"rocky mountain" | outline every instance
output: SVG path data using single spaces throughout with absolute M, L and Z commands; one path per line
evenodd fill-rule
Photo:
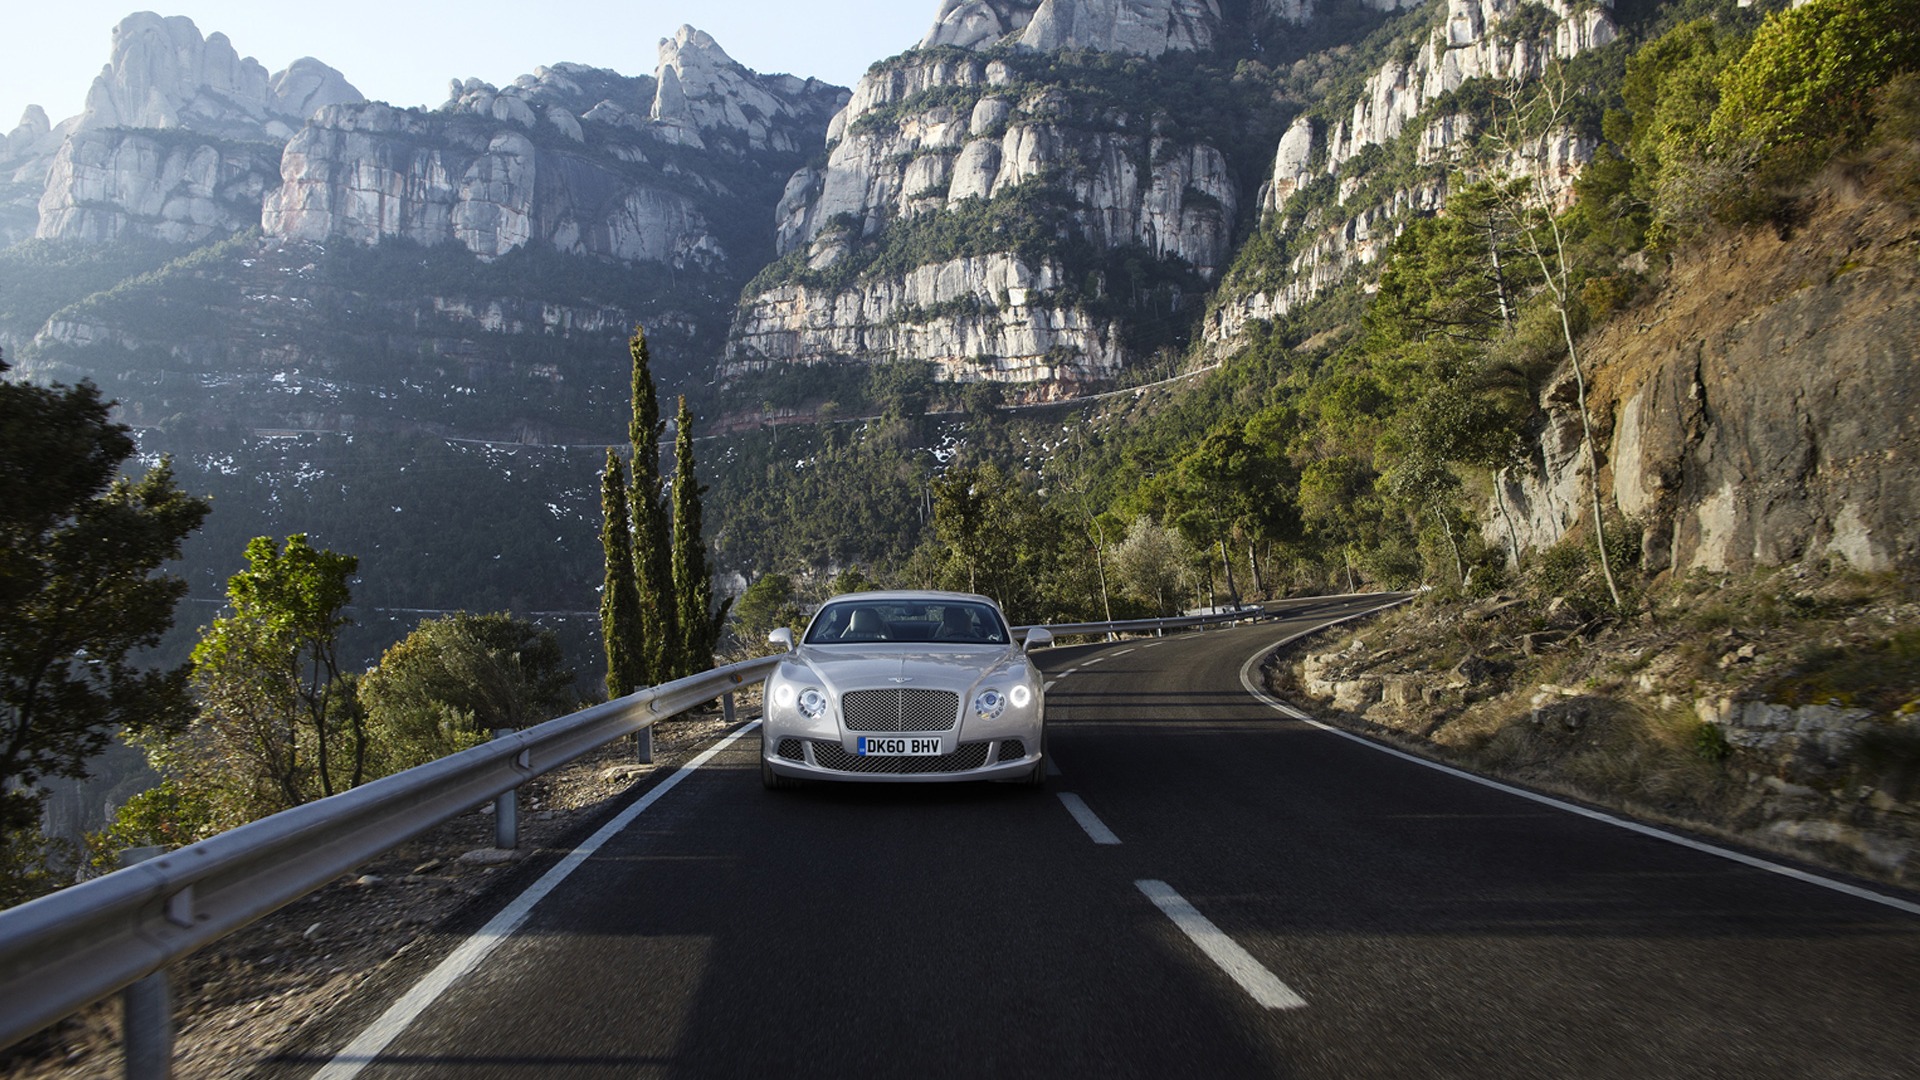
M 1181 81 L 1227 27 L 1213 0 L 1048 0 L 1039 4 L 949 0 L 919 48 L 875 66 L 827 129 L 828 157 L 794 174 L 776 212 L 782 258 L 744 296 L 727 349 L 722 378 L 774 374 L 790 366 L 902 360 L 931 363 L 944 381 L 1021 383 L 1043 399 L 1114 378 L 1139 352 L 1128 313 L 1168 315 L 1217 276 L 1228 262 L 1243 192 L 1215 136 L 1193 116 L 1210 105 L 1202 91 L 1179 116 L 1149 96 L 1151 83 Z
M 472 80 L 453 83 L 447 103 L 432 111 L 365 102 L 333 69 L 305 60 L 272 78 L 217 34 L 204 39 L 188 20 L 139 15 L 122 22 L 87 112 L 57 129 L 30 128 L 17 143 L 40 148 L 59 136 L 42 183 L 35 234 L 48 252 L 117 251 L 139 242 L 169 244 L 194 263 L 89 299 L 114 282 L 85 281 L 5 329 L 25 370 L 47 377 L 112 376 L 131 416 L 146 424 L 174 414 L 265 430 L 425 429 L 464 436 L 563 439 L 620 430 L 614 399 L 626 380 L 622 339 L 642 321 L 656 333 L 656 364 L 674 385 L 702 379 L 726 324 L 726 301 L 772 254 L 771 206 L 786 175 L 812 152 L 847 91 L 791 76 L 761 76 L 735 64 L 711 37 L 689 27 L 661 42 L 655 75 L 638 77 L 566 63 L 540 68 L 503 89 Z M 447 392 L 447 379 L 497 386 L 501 396 Z M 186 289 L 199 317 L 175 317 Z M 407 406 L 426 384 L 439 404 Z M 605 409 L 581 409 L 580 394 L 605 399 Z
M 38 207 L 37 237 L 103 244 L 129 235 L 194 244 L 256 225 L 263 195 L 277 185 L 280 150 L 296 129 L 323 107 L 363 97 L 338 71 L 308 57 L 273 75 L 253 58 L 241 58 L 224 34 L 203 37 L 190 19 L 139 13 L 114 27 L 110 60 L 89 91 L 85 111 L 68 126 L 49 162 Z

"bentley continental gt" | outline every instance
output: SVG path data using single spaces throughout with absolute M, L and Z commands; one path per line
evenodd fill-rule
M 822 604 L 797 642 L 788 628 L 775 629 L 769 640 L 788 651 L 767 680 L 762 733 L 762 779 L 767 788 L 786 788 L 801 780 L 912 782 L 1007 780 L 1042 788 L 1045 783 L 1044 681 L 1026 651 L 1052 642 L 1050 631 L 1033 627 L 1017 642 L 999 606 L 987 597 L 962 593 L 901 591 L 843 594 Z

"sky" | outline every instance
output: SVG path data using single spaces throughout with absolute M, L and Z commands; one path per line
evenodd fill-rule
M 203 36 L 223 32 L 237 51 L 277 73 L 302 56 L 311 56 L 341 71 L 366 97 L 400 106 L 437 106 L 446 100 L 449 80 L 473 77 L 501 86 L 541 65 L 571 60 L 634 75 L 652 74 L 659 40 L 689 23 L 713 36 L 735 60 L 758 72 L 810 76 L 850 87 L 871 63 L 915 45 L 934 21 L 940 0 L 836 0 L 802 5 L 791 0 L 545 0 L 541 3 L 465 0 L 459 3 L 380 0 L 326 0 L 301 4 L 256 0 L 187 0 L 146 8 L 137 0 L 24 0 L 0 16 L 0 134 L 12 129 L 29 103 L 42 105 L 54 124 L 80 112 L 93 79 L 110 57 L 111 28 L 127 15 L 142 10 L 191 18 Z

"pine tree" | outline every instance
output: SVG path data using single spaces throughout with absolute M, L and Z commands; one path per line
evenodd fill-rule
M 630 694 L 643 683 L 638 637 L 640 632 L 640 606 L 633 569 L 632 521 L 627 500 L 626 476 L 617 451 L 609 447 L 602 483 L 603 527 L 602 534 L 605 568 L 600 614 L 607 661 L 606 685 L 609 700 Z
M 633 522 L 633 567 L 638 596 L 640 654 L 642 658 L 641 686 L 669 680 L 678 669 L 679 640 L 671 561 L 671 543 L 657 446 L 664 429 L 643 329 L 637 327 L 629 345 L 632 362 L 633 410 L 629 433 L 632 446 L 632 469 L 628 500 Z
M 697 674 L 710 668 L 727 607 L 725 601 L 717 612 L 713 609 L 711 572 L 704 543 L 700 496 L 705 489 L 698 484 L 693 453 L 693 419 L 684 396 L 679 397 L 676 424 L 672 565 L 680 640 L 678 677 Z

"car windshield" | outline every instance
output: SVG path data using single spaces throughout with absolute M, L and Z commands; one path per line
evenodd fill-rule
M 807 644 L 841 644 L 861 642 L 925 642 L 959 644 L 1008 644 L 1009 633 L 998 612 L 989 604 L 966 601 L 849 600 L 831 603 L 822 608 L 808 628 L 804 639 Z

